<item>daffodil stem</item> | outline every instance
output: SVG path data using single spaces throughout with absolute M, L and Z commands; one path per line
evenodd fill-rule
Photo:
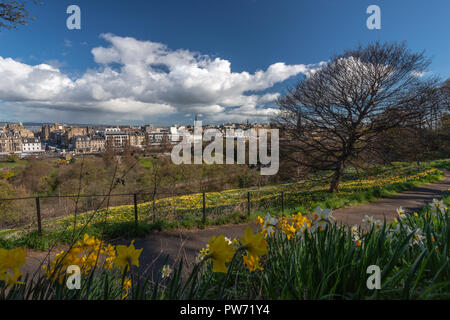
M 223 292 L 226 284 L 228 280 L 234 266 L 235 258 L 237 257 L 238 253 L 247 249 L 249 247 L 245 246 L 241 246 L 237 248 L 231 260 L 230 265 L 226 274 L 225 279 L 222 283 L 220 291 L 220 297 L 222 300 L 223 296 Z

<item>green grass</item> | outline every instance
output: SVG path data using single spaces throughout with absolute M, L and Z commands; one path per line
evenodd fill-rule
M 450 171 L 450 160 L 446 159 L 442 159 L 444 160 L 437 160 L 426 163 L 423 165 L 430 167 L 434 167 L 436 168 Z
M 0 168 L 4 167 L 6 168 L 21 167 L 25 167 L 27 165 L 28 161 L 24 160 L 20 160 L 16 162 L 0 162 Z
M 145 168 L 151 168 L 153 165 L 154 158 L 140 158 L 139 161 Z

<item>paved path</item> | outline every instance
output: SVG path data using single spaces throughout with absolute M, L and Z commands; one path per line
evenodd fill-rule
M 450 173 L 446 171 L 446 176 L 441 180 L 435 183 L 416 188 L 412 190 L 400 193 L 390 197 L 381 199 L 373 202 L 346 208 L 336 210 L 333 213 L 338 222 L 349 225 L 360 224 L 362 219 L 366 215 L 373 216 L 373 217 L 382 221 L 385 217 L 387 222 L 392 222 L 395 216 L 396 209 L 401 206 L 408 212 L 413 212 L 421 208 L 434 199 L 440 197 L 444 191 L 450 190 Z
M 222 234 L 230 238 L 238 238 L 242 236 L 246 227 L 251 226 L 253 230 L 256 230 L 256 223 L 247 223 L 245 224 L 236 224 L 213 227 L 202 230 L 186 230 L 154 232 L 145 237 L 135 240 L 135 247 L 144 249 L 140 259 L 140 265 L 145 274 L 152 276 L 152 272 L 156 270 L 160 270 L 165 263 L 172 265 L 182 257 L 187 263 L 188 267 L 192 267 L 196 256 L 200 249 L 206 246 L 211 236 Z M 373 202 L 361 205 L 335 210 L 334 215 L 338 223 L 350 225 L 359 224 L 365 215 L 369 215 L 382 220 L 385 218 L 389 222 L 394 219 L 395 210 L 401 206 L 408 211 L 413 211 L 422 207 L 433 199 L 439 197 L 442 193 L 450 188 L 450 175 L 448 172 L 445 178 L 438 182 L 424 186 Z M 30 257 L 24 267 L 25 271 L 35 270 L 42 259 L 46 257 L 46 253 L 40 252 L 30 252 Z M 127 244 L 131 241 L 120 241 L 120 243 Z M 165 259 L 169 256 L 168 260 Z

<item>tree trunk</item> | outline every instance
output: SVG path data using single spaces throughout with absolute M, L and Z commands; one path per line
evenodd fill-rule
M 152 220 L 154 224 L 156 221 L 156 190 L 155 188 L 153 194 L 153 198 L 152 203 L 153 201 L 152 208 Z
M 339 192 L 339 185 L 341 181 L 345 165 L 344 161 L 343 161 L 339 163 L 335 170 L 330 186 L 329 192 L 331 193 L 335 193 Z

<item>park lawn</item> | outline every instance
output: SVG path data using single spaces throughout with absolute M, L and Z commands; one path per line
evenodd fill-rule
M 0 162 L 0 168 L 8 168 L 21 167 L 25 167 L 28 163 L 28 161 L 26 160 L 18 160 L 20 161 L 12 162 Z
M 152 167 L 153 165 L 154 158 L 145 158 L 141 157 L 139 160 L 139 161 L 144 167 L 148 169 Z

